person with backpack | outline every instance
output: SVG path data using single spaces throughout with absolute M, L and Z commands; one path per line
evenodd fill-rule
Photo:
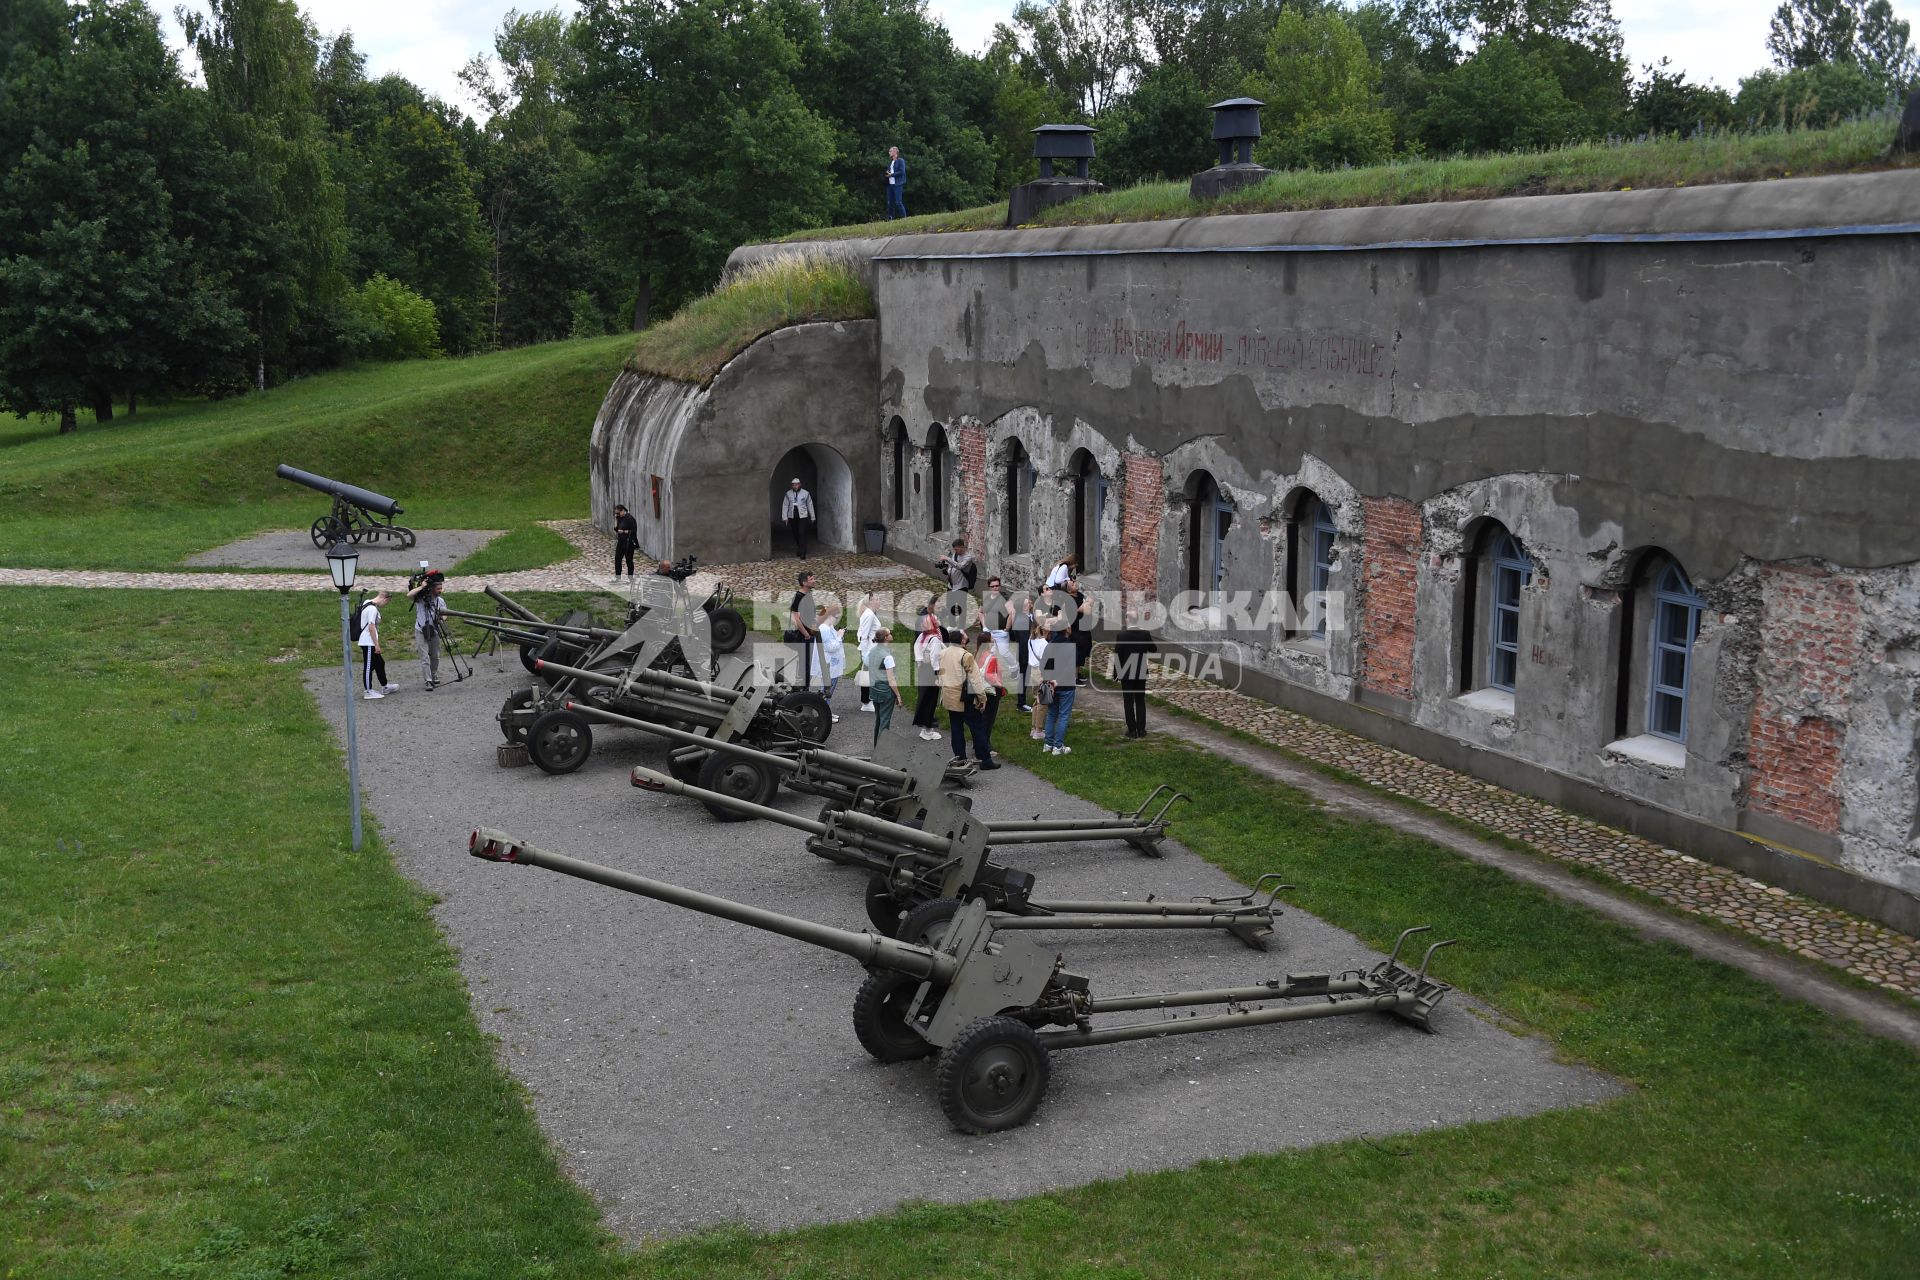
M 374 700 L 398 691 L 399 686 L 388 681 L 379 629 L 382 608 L 390 601 L 389 592 L 379 591 L 366 600 L 359 609 L 357 644 L 362 649 L 363 665 L 363 699 Z
M 948 712 L 954 759 L 965 760 L 967 735 L 971 735 L 976 759 L 983 770 L 999 768 L 992 759 L 984 721 L 984 710 L 987 699 L 986 686 L 962 632 L 947 632 L 939 661 L 937 681 L 942 705 Z

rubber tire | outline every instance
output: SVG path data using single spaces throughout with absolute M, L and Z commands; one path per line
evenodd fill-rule
M 774 771 L 755 760 L 716 750 L 709 755 L 700 768 L 698 784 L 702 789 L 721 792 L 739 799 L 762 805 L 770 804 L 777 794 L 778 778 Z M 703 800 L 704 804 L 716 820 L 723 822 L 752 821 L 754 816 Z
M 747 629 L 744 619 L 737 609 L 726 607 L 709 613 L 711 650 L 714 655 L 730 654 L 738 650 L 745 641 Z
M 1046 1047 L 1032 1028 L 1014 1018 L 997 1016 L 977 1019 L 940 1053 L 935 1073 L 935 1089 L 944 1113 L 955 1129 L 967 1134 L 982 1135 L 1005 1131 L 1027 1123 L 1042 1102 L 1051 1072 Z
M 780 712 L 796 721 L 795 728 L 802 739 L 815 745 L 824 744 L 831 735 L 833 722 L 830 706 L 824 696 L 811 690 L 788 692 L 781 696 L 777 705 Z
M 501 712 L 528 708 L 534 703 L 534 691 L 528 687 L 512 691 L 507 697 Z M 509 744 L 524 744 L 527 740 L 527 729 L 511 727 L 504 721 L 500 721 L 503 736 Z
M 935 948 L 939 948 L 953 919 L 963 905 L 958 898 L 942 897 L 923 902 L 909 911 L 900 923 L 894 937 L 903 942 Z
M 889 1063 L 910 1061 L 932 1056 L 938 1049 L 906 1024 L 904 1014 L 922 984 L 922 979 L 898 972 L 882 970 L 870 973 L 857 991 L 853 1007 L 853 1025 L 859 1044 L 876 1060 Z
M 562 708 L 543 713 L 528 729 L 527 744 L 531 761 L 545 772 L 552 775 L 571 773 L 584 763 L 592 749 L 592 729 L 586 718 L 574 712 Z
M 883 936 L 892 937 L 901 923 L 901 910 L 888 876 L 875 870 L 870 876 L 865 895 L 865 905 L 868 918 L 878 932 Z
M 539 648 L 529 642 L 518 647 L 521 663 L 528 673 L 538 676 L 538 672 L 535 665 L 540 656 Z

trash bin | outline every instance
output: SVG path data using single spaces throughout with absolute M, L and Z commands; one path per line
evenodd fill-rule
M 869 554 L 879 555 L 884 553 L 887 528 L 883 523 L 870 521 L 865 523 L 863 527 L 865 551 Z

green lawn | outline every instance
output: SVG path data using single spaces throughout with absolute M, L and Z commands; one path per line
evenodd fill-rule
M 1178 818 L 1181 838 L 1239 876 L 1279 866 L 1301 885 L 1296 903 L 1379 944 L 1411 920 L 1459 937 L 1444 974 L 1522 1030 L 1629 1083 L 1628 1095 L 1598 1108 L 1202 1165 L 1007 1203 L 910 1207 L 879 1220 L 770 1235 L 724 1230 L 633 1252 L 613 1246 L 586 1197 L 562 1177 L 515 1084 L 497 1069 L 425 899 L 393 870 L 375 826 L 361 855 L 346 851 L 342 763 L 299 673 L 338 656 L 330 599 L 13 589 L 0 593 L 0 825 L 8 834 L 0 932 L 0 1276 L 692 1277 L 967 1276 L 1911 1276 L 1920 1248 L 1920 1059 L 1672 946 L 1656 945 L 1422 841 L 1321 814 L 1305 796 L 1175 743 L 1125 744 L 1090 719 L 1075 725 L 1071 758 L 1040 757 L 1023 735 L 1005 733 L 1008 754 L 1072 791 L 1118 806 L 1165 779 L 1202 797 Z M 1276 1095 L 1274 1107 L 1310 1107 L 1314 1098 Z
M 8 421 L 0 440 L 0 566 L 147 569 L 173 567 L 186 556 L 269 527 L 305 528 L 328 509 L 328 499 L 275 477 L 281 461 L 399 498 L 411 526 L 523 529 L 538 519 L 585 515 L 588 443 L 593 417 L 632 344 L 630 335 L 538 346 L 460 360 L 412 361 L 320 375 L 233 400 L 160 405 L 61 437 L 51 420 Z M 534 550 L 565 558 L 556 542 L 525 534 L 512 567 L 521 569 Z M 508 551 L 501 551 L 489 572 L 507 567 Z

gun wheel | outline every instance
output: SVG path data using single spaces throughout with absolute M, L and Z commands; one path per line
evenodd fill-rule
M 931 1056 L 937 1049 L 907 1022 L 906 1014 L 921 985 L 921 979 L 897 972 L 879 971 L 870 974 L 858 989 L 853 1008 L 854 1029 L 860 1044 L 871 1056 L 882 1062 L 902 1062 Z
M 945 1115 L 958 1131 L 980 1135 L 1016 1128 L 1031 1118 L 1043 1098 L 1051 1072 L 1046 1048 L 1032 1028 L 1012 1018 L 996 1016 L 976 1020 L 941 1052 L 936 1070 L 936 1091 Z
M 828 702 L 821 694 L 808 690 L 788 692 L 779 699 L 778 708 L 783 717 L 804 740 L 817 745 L 825 743 L 831 734 L 832 714 Z
M 516 689 L 508 695 L 499 718 L 503 734 L 509 744 L 521 744 L 527 741 L 527 729 L 518 718 L 509 718 L 512 713 L 524 711 L 534 705 L 534 692 L 531 688 Z
M 779 781 L 773 771 L 756 760 L 721 751 L 713 751 L 699 768 L 698 785 L 704 789 L 717 792 L 733 799 L 759 805 L 768 805 L 775 797 Z M 705 802 L 710 813 L 720 822 L 750 821 L 753 816 L 713 802 Z
M 591 728 L 584 717 L 563 708 L 544 713 L 529 727 L 527 744 L 531 760 L 546 773 L 558 775 L 577 770 L 590 753 L 592 742 Z
M 963 905 L 958 898 L 941 897 L 920 904 L 909 911 L 899 925 L 895 936 L 901 941 L 938 949 L 943 944 L 952 920 Z
M 745 639 L 747 630 L 744 619 L 737 609 L 721 606 L 710 613 L 710 634 L 712 653 L 719 655 L 729 654 L 738 650 Z
M 331 516 L 324 516 L 316 519 L 311 528 L 310 535 L 315 546 L 320 549 L 325 550 L 330 548 L 345 536 Z

